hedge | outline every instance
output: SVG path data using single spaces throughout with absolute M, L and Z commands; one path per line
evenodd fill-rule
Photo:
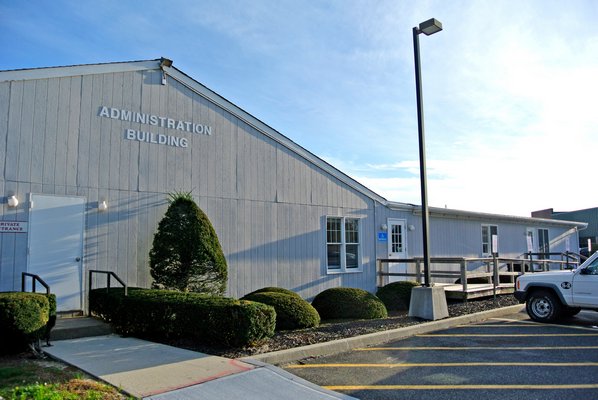
M 320 317 L 317 311 L 306 301 L 296 294 L 288 294 L 282 290 L 277 292 L 258 292 L 250 293 L 241 299 L 246 300 L 253 301 L 273 306 L 276 312 L 276 330 L 285 330 L 300 329 L 318 326 L 320 322 Z
M 377 291 L 376 295 L 385 305 L 388 310 L 404 310 L 409 308 L 412 288 L 420 286 L 419 282 L 411 281 L 401 281 L 389 283 Z
M 92 290 L 90 294 L 90 310 L 94 313 L 110 323 L 115 331 L 121 334 L 160 340 L 183 338 L 195 340 L 201 343 L 219 344 L 229 346 L 242 346 L 254 344 L 270 337 L 274 334 L 276 314 L 273 308 L 264 304 L 221 297 L 217 297 L 189 292 L 182 292 L 152 289 L 128 288 L 128 296 L 124 296 L 124 289 L 119 288 Z
M 50 331 L 54 325 L 56 316 L 56 299 L 54 294 L 49 295 L 38 293 L 12 292 L 0 293 L 0 339 L 0 354 L 13 353 L 25 350 L 27 345 L 49 335 Z
M 354 288 L 345 288 L 341 287 L 328 289 L 317 295 L 313 300 L 312 305 L 318 312 L 323 320 L 332 319 L 368 319 L 385 318 L 388 316 L 386 308 L 383 302 L 372 294 L 362 289 Z

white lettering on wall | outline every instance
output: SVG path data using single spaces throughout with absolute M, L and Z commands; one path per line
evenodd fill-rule
M 131 129 L 126 129 L 125 134 L 125 139 L 142 142 L 158 144 L 179 147 L 188 148 L 188 141 L 186 138 L 169 135 L 159 134 L 154 133 L 150 132 Z
M 106 118 L 134 123 L 145 124 L 166 129 L 175 130 L 201 135 L 212 136 L 212 127 L 204 124 L 187 121 L 178 120 L 162 116 L 144 113 L 136 112 L 129 110 L 105 106 L 101 106 L 99 111 L 98 116 Z M 187 148 L 189 143 L 187 138 L 160 133 L 158 134 L 148 131 L 131 129 L 127 128 L 123 137 L 128 140 L 165 145 L 169 146 Z
M 101 117 L 124 121 L 136 123 L 148 124 L 153 126 L 157 126 L 163 128 L 182 131 L 192 133 L 206 135 L 212 135 L 212 127 L 204 124 L 187 121 L 176 120 L 171 118 L 138 112 L 105 106 L 101 106 L 98 115 Z

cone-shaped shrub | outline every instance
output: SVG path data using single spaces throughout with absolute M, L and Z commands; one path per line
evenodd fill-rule
M 206 293 L 214 295 L 222 295 L 226 289 L 227 275 L 227 264 L 214 228 L 208 218 L 193 200 L 190 193 L 175 193 L 170 195 L 171 201 L 164 217 L 159 224 L 150 253 L 150 264 L 151 274 L 154 279 L 153 286 L 155 288 Z

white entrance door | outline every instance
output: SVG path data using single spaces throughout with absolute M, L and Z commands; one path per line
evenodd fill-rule
M 406 239 L 406 224 L 405 220 L 395 219 L 388 219 L 387 223 L 389 236 L 388 239 L 388 249 L 389 259 L 404 259 L 407 257 L 405 237 Z M 407 273 L 407 264 L 403 263 L 389 263 L 389 272 L 394 273 Z M 389 276 L 389 282 L 410 280 L 408 277 L 400 276 Z
M 80 197 L 68 197 L 48 195 L 31 194 L 32 205 L 29 218 L 29 245 L 28 272 L 40 276 L 50 287 L 51 292 L 57 296 L 57 311 L 74 311 L 83 309 L 83 278 L 82 273 L 83 235 L 85 212 L 85 199 Z

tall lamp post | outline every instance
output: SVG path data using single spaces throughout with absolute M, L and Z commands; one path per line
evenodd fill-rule
M 422 90 L 421 73 L 419 43 L 419 34 L 424 33 L 427 37 L 442 30 L 442 25 L 440 21 L 433 18 L 419 24 L 419 27 L 413 27 L 413 38 L 415 66 L 416 92 L 418 124 L 419 152 L 420 168 L 420 180 L 422 208 L 422 225 L 423 245 L 424 267 L 424 287 L 430 287 L 430 266 L 429 243 L 429 214 L 427 200 L 427 184 L 426 171 L 425 140 Z

